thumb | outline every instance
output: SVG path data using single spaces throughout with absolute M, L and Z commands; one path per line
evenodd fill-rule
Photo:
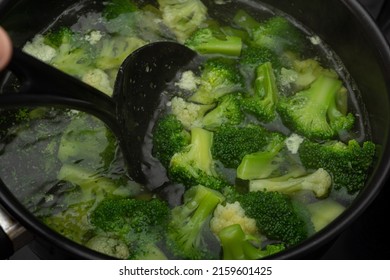
M 12 52 L 12 44 L 11 40 L 8 35 L 6 31 L 1 27 L 0 28 L 0 71 L 4 69 L 8 64 L 11 58 Z

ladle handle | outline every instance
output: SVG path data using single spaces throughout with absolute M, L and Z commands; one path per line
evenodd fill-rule
M 118 125 L 116 119 L 116 105 L 112 98 L 96 89 L 65 73 L 31 56 L 14 47 L 11 61 L 7 68 L 19 79 L 21 86 L 17 93 L 5 93 L 0 95 L 0 108 L 20 106 L 56 106 L 70 108 L 80 110 L 94 115 L 103 121 L 113 130 L 119 131 Z

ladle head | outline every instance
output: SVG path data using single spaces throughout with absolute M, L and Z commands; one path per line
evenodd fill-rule
M 154 165 L 151 156 L 150 145 L 145 145 L 152 128 L 150 125 L 156 117 L 158 113 L 158 109 L 164 101 L 162 93 L 170 82 L 181 72 L 185 71 L 195 59 L 197 55 L 194 51 L 181 44 L 170 42 L 156 42 L 145 46 L 132 53 L 122 64 L 119 71 L 114 89 L 114 98 L 117 108 L 117 115 L 120 126 L 123 129 L 122 134 L 122 148 L 129 171 L 130 175 L 139 182 L 149 186 L 149 188 L 155 188 L 161 185 L 164 180 L 164 172 L 157 161 Z

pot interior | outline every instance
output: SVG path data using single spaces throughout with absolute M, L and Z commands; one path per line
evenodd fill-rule
M 225 5 L 210 1 L 208 8 L 215 18 L 223 22 L 229 21 L 238 9 L 252 7 L 256 9 L 255 15 L 260 17 L 276 11 L 287 14 L 309 32 L 318 35 L 323 43 L 321 49 L 323 57 L 333 51 L 330 61 L 334 65 L 343 65 L 340 74 L 356 97 L 351 102 L 359 116 L 363 116 L 358 124 L 358 140 L 370 139 L 381 148 L 365 187 L 343 213 L 330 225 L 298 246 L 285 251 L 275 256 L 277 258 L 294 258 L 303 257 L 332 239 L 362 213 L 380 191 L 389 169 L 389 155 L 388 138 L 390 123 L 389 81 L 385 74 L 390 72 L 389 49 L 373 22 L 358 4 L 348 2 L 331 0 L 325 1 L 266 1 L 234 1 Z M 49 210 L 59 213 L 59 220 L 51 220 L 49 226 L 54 227 L 70 218 L 61 216 L 69 192 L 75 191 L 75 186 L 66 182 L 66 178 L 74 171 L 74 166 L 68 165 L 64 168 L 62 160 L 49 157 L 67 140 L 71 141 L 80 136 L 71 132 L 82 126 L 87 133 L 88 144 L 82 151 L 89 160 L 79 161 L 77 167 L 79 172 L 92 166 L 103 176 L 97 177 L 86 173 L 79 176 L 93 176 L 93 180 L 87 183 L 87 196 L 104 196 L 109 190 L 111 182 L 121 182 L 119 187 L 114 191 L 119 195 L 132 195 L 132 192 L 149 194 L 145 187 L 128 177 L 119 151 L 114 152 L 117 148 L 115 138 L 105 127 L 104 123 L 90 116 L 74 121 L 79 113 L 69 112 L 64 113 L 51 108 L 37 108 L 32 111 L 25 111 L 27 117 L 34 120 L 24 124 L 20 114 L 13 110 L 1 111 L 1 118 L 6 121 L 1 123 L 2 150 L 10 149 L 13 145 L 24 148 L 16 157 L 1 152 L 1 160 L 9 162 L 0 169 L 0 176 L 11 192 L 23 205 L 16 203 L 6 206 L 30 228 L 40 234 L 48 234 L 45 240 L 77 255 L 85 257 L 98 257 L 86 248 L 65 240 L 59 235 L 49 230 L 33 216 L 44 217 Z M 96 13 L 104 7 L 100 1 L 68 1 L 16 1 L 7 5 L 0 12 L 0 23 L 10 34 L 16 47 L 22 47 L 36 35 L 50 29 L 54 26 L 71 25 L 78 21 L 81 15 Z M 18 82 L 4 72 L 0 74 L 0 92 L 14 91 Z M 36 150 L 44 151 L 41 156 L 47 157 L 46 161 L 37 167 L 33 155 Z M 61 157 L 71 160 L 77 160 L 80 151 L 66 150 Z M 2 201 L 6 203 L 14 202 L 9 193 L 2 191 Z M 91 202 L 87 198 L 84 203 L 75 205 L 74 211 L 79 211 L 78 207 L 88 207 Z M 168 191 L 183 193 L 183 189 L 175 185 Z M 113 156 L 105 161 L 101 155 L 110 152 Z M 97 150 L 101 153 L 98 157 L 89 157 Z M 75 241 L 81 244 L 84 237 L 78 236 Z M 179 203 L 181 198 L 176 197 L 171 203 Z M 45 122 L 37 121 L 41 116 L 45 116 Z M 47 15 L 42 17 L 42 10 L 47 11 Z M 138 1 L 144 4 L 156 1 Z M 87 222 L 85 216 L 79 223 Z M 26 208 L 34 215 L 26 214 Z

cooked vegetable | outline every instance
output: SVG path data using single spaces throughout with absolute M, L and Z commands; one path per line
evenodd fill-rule
M 204 231 L 211 216 L 216 206 L 224 200 L 222 194 L 214 190 L 199 185 L 191 188 L 185 192 L 183 204 L 176 207 L 172 210 L 172 219 L 169 226 L 168 233 L 168 245 L 175 255 L 177 257 L 188 259 L 212 259 L 218 257 L 207 249 L 207 243 L 203 237 Z

